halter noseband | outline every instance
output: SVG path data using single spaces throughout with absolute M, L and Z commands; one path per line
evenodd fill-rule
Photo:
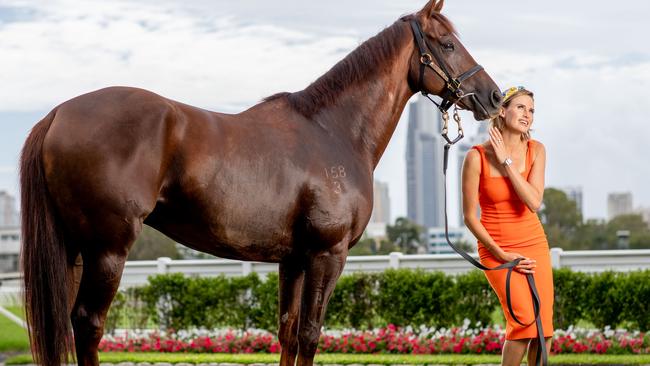
M 437 106 L 441 113 L 444 122 L 443 126 L 442 135 L 447 142 L 452 145 L 459 141 L 464 135 L 460 122 L 460 117 L 457 112 L 457 106 L 454 111 L 454 119 L 458 126 L 458 136 L 452 141 L 448 136 L 448 110 L 458 102 L 462 98 L 474 95 L 471 93 L 466 94 L 461 88 L 461 83 L 483 69 L 482 65 L 476 65 L 455 78 L 451 74 L 443 61 L 436 48 L 430 46 L 424 37 L 417 21 L 412 18 L 410 24 L 418 46 L 420 54 L 420 70 L 418 80 L 418 88 L 421 93 Z M 440 96 L 442 100 L 440 104 L 433 100 L 426 91 L 423 84 L 424 80 L 424 74 L 426 66 L 430 68 L 444 80 L 446 87 Z

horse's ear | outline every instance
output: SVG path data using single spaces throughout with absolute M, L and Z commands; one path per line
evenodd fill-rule
M 444 0 L 430 0 L 424 7 L 420 12 L 422 14 L 426 17 L 431 17 L 435 12 L 439 13 L 441 10 L 444 4 Z
M 439 0 L 436 4 L 434 8 L 434 11 L 439 13 L 439 11 L 440 13 L 444 4 L 444 0 Z

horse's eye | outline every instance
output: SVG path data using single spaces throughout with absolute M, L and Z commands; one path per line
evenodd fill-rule
M 453 42 L 446 42 L 442 44 L 442 47 L 444 51 L 448 51 L 450 52 L 455 50 L 455 47 Z

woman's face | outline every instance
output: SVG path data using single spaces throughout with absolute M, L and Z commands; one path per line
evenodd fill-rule
M 528 95 L 520 95 L 513 98 L 510 102 L 507 107 L 501 109 L 501 117 L 503 117 L 505 121 L 505 128 L 522 133 L 528 132 L 532 125 L 534 116 L 534 100 Z

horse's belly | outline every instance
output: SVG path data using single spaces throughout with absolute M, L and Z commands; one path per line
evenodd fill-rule
M 279 262 L 292 252 L 293 245 L 292 224 L 283 216 L 279 216 L 270 210 L 258 209 L 256 213 L 246 213 L 239 209 L 234 208 L 230 210 L 217 206 L 209 212 L 202 213 L 196 210 L 183 211 L 178 209 L 173 209 L 167 205 L 158 205 L 145 222 L 180 243 L 194 249 L 220 257 L 232 259 L 268 262 Z

